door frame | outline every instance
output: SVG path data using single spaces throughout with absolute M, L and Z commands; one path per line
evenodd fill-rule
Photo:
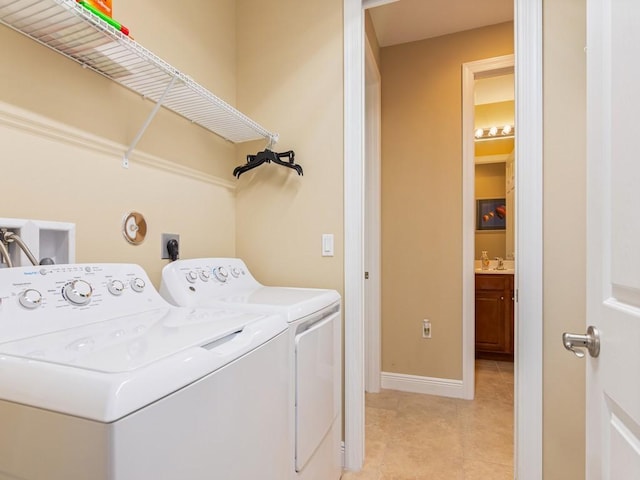
M 343 0 L 343 33 L 344 115 L 344 283 L 344 466 L 347 470 L 358 471 L 362 469 L 365 451 L 364 402 L 365 351 L 364 344 L 364 188 L 364 97 L 365 78 L 364 49 L 364 20 L 362 0 Z
M 515 437 L 514 454 L 515 478 L 522 480 L 542 480 L 543 464 L 543 235 L 543 60 L 542 0 L 515 0 L 515 63 L 516 117 L 517 133 L 516 137 L 515 198 L 518 214 L 515 220 L 516 275 L 515 280 Z
M 542 478 L 542 252 L 542 124 L 542 0 L 514 0 L 515 7 L 516 97 L 516 153 L 520 163 L 516 171 L 516 200 L 520 217 L 516 219 L 516 248 L 518 255 L 515 310 L 518 320 L 515 335 L 516 350 L 515 411 L 515 477 L 521 480 L 538 480 Z M 344 467 L 349 470 L 361 470 L 364 460 L 364 381 L 365 371 L 364 338 L 365 334 L 364 311 L 364 105 L 365 53 L 363 0 L 343 0 L 344 50 L 344 274 L 345 411 Z
M 365 191 L 365 268 L 369 275 L 365 280 L 365 392 L 376 393 L 380 391 L 381 383 L 381 78 L 377 63 L 369 41 L 365 36 Z

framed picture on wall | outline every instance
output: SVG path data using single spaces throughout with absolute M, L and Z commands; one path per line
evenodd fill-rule
M 476 202 L 476 230 L 482 231 L 485 230 L 506 230 L 506 217 L 507 213 L 506 208 L 506 203 L 504 198 L 497 198 L 495 199 L 478 199 Z

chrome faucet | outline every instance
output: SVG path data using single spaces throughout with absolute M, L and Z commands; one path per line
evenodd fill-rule
M 502 257 L 495 257 L 495 261 L 496 259 L 498 263 L 496 269 L 497 270 L 505 270 L 504 261 Z
M 38 261 L 24 242 L 18 235 L 11 231 L 8 231 L 5 227 L 0 230 L 0 252 L 7 267 L 13 267 L 13 263 L 11 260 L 8 247 L 10 243 L 15 242 L 18 246 L 25 254 L 33 265 L 38 265 Z

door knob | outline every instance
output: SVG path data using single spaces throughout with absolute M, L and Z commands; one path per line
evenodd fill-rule
M 564 346 L 567 350 L 572 351 L 577 357 L 581 358 L 585 356 L 584 351 L 580 349 L 586 348 L 592 358 L 598 357 L 600 350 L 600 335 L 598 329 L 593 326 L 589 326 L 586 335 L 574 334 L 565 332 L 562 337 Z

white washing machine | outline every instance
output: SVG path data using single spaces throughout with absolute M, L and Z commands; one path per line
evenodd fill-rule
M 213 478 L 229 480 L 284 479 L 290 472 L 288 442 L 277 440 L 288 436 L 288 343 L 287 324 L 280 316 L 211 309 L 176 308 L 161 298 L 140 266 L 124 264 L 90 264 L 0 269 L 0 480 L 209 480 Z
M 290 347 L 289 358 L 291 368 L 290 429 L 291 472 L 289 478 L 311 480 L 332 480 L 341 478 L 341 325 L 340 296 L 333 290 L 275 287 L 262 286 L 251 274 L 242 260 L 231 258 L 200 259 L 179 260 L 169 264 L 163 269 L 160 293 L 173 304 L 191 307 L 227 308 L 245 312 L 281 313 L 288 322 Z

